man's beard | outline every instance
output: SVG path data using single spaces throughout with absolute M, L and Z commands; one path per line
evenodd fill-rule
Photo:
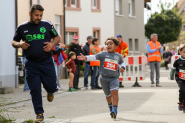
M 31 22 L 34 24 L 39 24 L 41 20 L 37 19 L 34 21 L 32 20 L 32 16 L 31 18 Z M 36 21 L 37 21 L 37 22 L 36 23 Z

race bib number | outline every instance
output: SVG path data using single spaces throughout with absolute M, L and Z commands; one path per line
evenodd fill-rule
M 114 60 L 105 58 L 104 64 L 104 68 L 109 70 L 116 71 L 117 70 L 118 62 Z
M 181 70 L 180 68 L 179 73 L 179 78 L 185 80 L 185 70 Z

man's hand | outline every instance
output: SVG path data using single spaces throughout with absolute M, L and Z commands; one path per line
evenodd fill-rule
M 160 50 L 161 48 L 161 46 L 157 47 L 157 50 Z
M 27 50 L 30 45 L 30 44 L 24 42 L 26 41 L 20 41 L 20 47 L 25 50 Z
M 47 44 L 43 47 L 45 52 L 50 52 L 52 49 L 53 48 L 52 43 L 48 42 L 43 43 L 45 44 Z
M 63 43 L 62 42 L 59 46 L 60 49 L 64 48 L 66 45 Z
M 87 60 L 87 57 L 80 53 L 81 56 L 77 56 L 77 59 L 80 60 Z
M 124 72 L 124 68 L 120 68 L 120 72 Z

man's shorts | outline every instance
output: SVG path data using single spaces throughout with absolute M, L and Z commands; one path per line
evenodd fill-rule
M 100 79 L 101 84 L 104 92 L 107 97 L 111 96 L 111 91 L 115 90 L 119 90 L 119 77 L 112 78 L 104 77 L 101 76 Z

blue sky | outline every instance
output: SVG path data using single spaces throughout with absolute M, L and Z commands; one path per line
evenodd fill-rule
M 150 2 L 151 8 L 151 12 L 150 10 L 144 9 L 144 21 L 145 25 L 147 22 L 147 18 L 149 18 L 151 14 L 151 13 L 155 13 L 156 11 L 159 12 L 160 12 L 160 10 L 157 5 L 158 5 L 160 0 L 151 0 L 151 4 Z M 168 2 L 169 3 L 170 1 L 171 5 L 171 9 L 176 3 L 177 2 L 179 1 L 177 0 L 161 0 L 162 2 L 163 3 Z

